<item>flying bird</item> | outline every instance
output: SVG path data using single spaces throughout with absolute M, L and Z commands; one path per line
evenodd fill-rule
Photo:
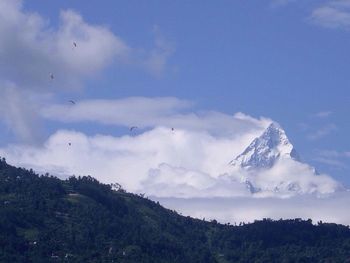
M 67 101 L 70 102 L 70 103 L 75 105 L 76 104 L 75 101 L 71 100 Z
M 130 129 L 130 133 L 131 132 L 139 127 L 135 126 L 131 126 L 133 127 L 130 127 L 129 131 Z
M 75 42 L 73 42 L 74 47 L 77 47 L 77 43 Z
M 69 141 L 68 145 L 71 146 L 72 145 Z
M 174 131 L 174 128 L 171 128 L 172 131 Z
M 55 79 L 54 78 L 54 76 L 52 72 L 50 75 L 51 80 Z

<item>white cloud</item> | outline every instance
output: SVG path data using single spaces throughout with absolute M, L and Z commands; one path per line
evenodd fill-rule
M 36 95 L 29 91 L 21 91 L 17 86 L 12 83 L 0 81 L 0 91 L 2 95 L 0 105 L 0 117 L 1 121 L 5 123 L 8 128 L 13 131 L 18 138 L 22 141 L 34 143 L 33 142 L 37 141 L 37 135 L 40 134 L 40 122 L 38 118 L 38 112 L 41 105 L 37 102 L 40 98 L 47 99 L 47 96 L 43 95 Z
M 48 21 L 36 13 L 29 13 L 24 11 L 22 7 L 22 1 L 14 0 L 0 0 L 0 78 L 4 80 L 8 80 L 13 82 L 22 88 L 27 87 L 44 89 L 55 88 L 66 88 L 73 89 L 80 85 L 81 78 L 90 76 L 102 69 L 116 58 L 127 55 L 130 49 L 122 40 L 105 27 L 95 25 L 91 25 L 85 22 L 79 14 L 71 10 L 60 11 L 60 22 L 57 29 L 50 26 Z M 55 78 L 53 82 L 49 77 L 52 72 Z M 73 42 L 77 42 L 77 47 L 73 47 Z
M 18 145 L 12 145 L 0 150 L 0 155 L 6 157 L 10 163 L 27 167 L 32 167 L 39 171 L 48 171 L 60 176 L 67 176 L 72 174 L 91 175 L 105 183 L 120 182 L 127 190 L 144 192 L 145 188 L 150 188 L 152 183 L 157 182 L 151 179 L 158 179 L 155 175 L 157 169 L 159 169 L 162 179 L 172 177 L 168 172 L 184 177 L 178 181 L 168 181 L 168 184 L 186 184 L 195 187 L 185 179 L 193 176 L 197 190 L 201 190 L 201 185 L 216 182 L 216 178 L 227 170 L 229 161 L 243 149 L 248 141 L 252 140 L 254 136 L 259 134 L 260 128 L 252 128 L 251 133 L 235 138 L 217 138 L 205 132 L 189 131 L 178 129 L 174 132 L 167 128 L 157 128 L 136 136 L 129 136 L 115 137 L 98 135 L 90 137 L 78 132 L 68 131 L 60 131 L 51 136 L 45 144 L 41 147 Z M 192 191 L 187 191 L 186 195 L 192 195 Z
M 172 196 L 188 198 L 193 197 L 225 196 L 229 197 L 236 196 L 248 196 L 250 193 L 247 187 L 239 181 L 235 180 L 230 176 L 226 174 L 218 175 L 214 176 L 202 171 L 196 169 L 191 170 L 181 167 L 176 167 L 163 163 L 158 166 L 158 168 L 150 170 L 148 178 L 142 182 L 142 189 L 146 194 L 161 197 L 170 197 Z
M 278 190 L 282 195 L 286 196 L 290 195 L 290 190 L 299 194 L 311 194 L 316 193 L 325 194 L 332 193 L 341 188 L 337 182 L 327 175 L 319 175 L 315 176 L 315 169 L 309 166 L 309 165 L 297 162 L 291 159 L 282 159 L 270 169 L 257 175 L 256 181 L 258 186 L 260 185 L 263 189 Z
M 192 198 L 188 199 L 170 198 L 160 198 L 152 197 L 152 199 L 158 201 L 164 206 L 177 211 L 184 215 L 192 216 L 200 219 L 205 218 L 209 220 L 215 219 L 223 223 L 229 222 L 233 224 L 243 222 L 250 222 L 265 218 L 271 218 L 277 220 L 281 218 L 286 219 L 295 218 L 312 219 L 315 223 L 319 221 L 337 223 L 348 225 L 350 224 L 350 213 L 347 212 L 350 199 L 350 192 L 342 192 L 321 198 L 312 195 L 304 196 L 298 196 L 286 199 L 274 198 L 253 198 L 245 197 L 223 198 Z
M 330 1 L 315 9 L 313 11 L 310 17 L 311 21 L 316 24 L 328 28 L 332 28 L 336 29 L 337 28 L 348 29 L 350 26 L 350 1 L 346 0 L 341 0 L 339 1 Z
M 323 1 L 319 1 L 322 2 L 315 5 L 311 3 L 314 6 L 307 20 L 311 23 L 325 28 L 334 29 L 343 29 L 348 30 L 350 27 L 350 0 L 327 0 Z M 307 4 L 307 1 L 285 0 L 273 0 L 269 3 L 272 8 L 276 8 L 288 5 L 288 4 L 293 3 Z
M 240 135 L 243 133 L 248 133 L 252 127 L 258 127 L 262 130 L 272 121 L 266 118 L 255 119 L 242 113 L 238 113 L 234 115 L 230 115 L 214 111 L 193 112 L 192 103 L 172 97 L 149 98 L 145 97 L 132 97 L 115 100 L 88 100 L 77 102 L 76 105 L 47 105 L 42 108 L 41 114 L 44 118 L 68 123 L 81 122 L 91 122 L 110 125 L 128 126 L 127 127 L 136 125 L 140 128 L 150 128 L 158 126 L 162 126 L 201 131 L 207 131 L 213 134 L 220 135 Z
M 264 170 L 253 174 L 233 166 L 228 163 L 242 152 L 253 139 L 261 134 L 264 121 L 253 125 L 250 120 L 245 120 L 250 129 L 242 132 L 241 127 L 236 126 L 237 132 L 230 135 L 216 135 L 204 130 L 178 128 L 173 131 L 169 128 L 161 127 L 151 129 L 136 136 L 127 136 L 117 137 L 97 135 L 89 136 L 79 132 L 69 131 L 59 131 L 51 136 L 42 147 L 12 145 L 0 150 L 0 155 L 6 157 L 10 163 L 35 169 L 42 172 L 47 171 L 59 176 L 65 177 L 72 174 L 91 175 L 103 182 L 108 183 L 119 182 L 129 191 L 169 197 L 190 197 L 243 196 L 250 195 L 247 180 L 257 189 L 262 191 L 253 195 L 262 197 L 271 196 L 288 197 L 296 193 L 303 194 L 325 194 L 333 192 L 339 187 L 338 183 L 326 175 L 315 176 L 311 167 L 291 160 L 280 160 L 271 170 Z
M 42 116 L 49 119 L 65 122 L 77 122 L 88 121 L 111 125 L 122 125 L 129 126 L 137 124 L 141 127 L 143 127 L 157 123 L 157 119 L 162 119 L 172 115 L 175 115 L 186 109 L 191 107 L 192 103 L 188 101 L 182 100 L 172 97 L 155 97 L 151 98 L 143 97 L 129 97 L 115 100 L 94 100 L 76 101 L 75 105 L 60 104 L 54 105 L 47 105 L 42 110 Z

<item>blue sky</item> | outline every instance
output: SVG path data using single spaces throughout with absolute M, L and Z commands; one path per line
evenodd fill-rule
M 80 14 L 88 24 L 104 26 L 135 50 L 137 61 L 155 51 L 162 58 L 162 64 L 157 68 L 147 68 L 137 62 L 125 63 L 111 62 L 91 77 L 87 74 L 81 80 L 83 89 L 56 91 L 52 100 L 57 104 L 72 98 L 76 100 L 103 99 L 117 99 L 134 96 L 157 97 L 175 97 L 193 102 L 196 110 L 213 110 L 229 114 L 243 112 L 257 118 L 263 116 L 279 122 L 283 127 L 304 160 L 346 184 L 350 183 L 348 175 L 350 168 L 349 113 L 350 91 L 349 64 L 350 54 L 348 50 L 350 40 L 349 1 L 169 1 L 138 1 L 134 0 L 120 1 L 107 0 L 103 2 L 94 0 L 88 2 L 80 0 L 70 1 L 25 0 L 23 12 L 36 12 L 47 21 L 48 27 L 54 30 L 60 26 L 59 14 L 61 10 L 71 9 Z M 65 123 L 47 121 L 41 124 L 41 135 L 45 138 L 58 129 L 64 128 L 80 130 L 87 134 L 120 134 L 127 132 L 125 128 L 107 125 L 83 123 Z M 19 140 L 3 122 L 1 128 L 2 145 Z

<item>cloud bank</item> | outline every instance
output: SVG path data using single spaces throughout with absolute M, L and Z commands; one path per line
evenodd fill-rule
M 164 206 L 177 211 L 186 216 L 192 216 L 201 219 L 211 220 L 215 219 L 222 223 L 238 224 L 241 222 L 254 222 L 254 220 L 260 220 L 264 218 L 271 218 L 276 220 L 281 219 L 301 218 L 306 219 L 312 219 L 315 223 L 319 221 L 337 223 L 346 225 L 350 225 L 350 215 L 347 211 L 350 198 L 350 194 L 348 191 L 321 198 L 312 195 L 302 196 L 296 196 L 288 199 L 272 198 L 249 198 L 245 197 L 223 198 L 192 198 L 188 199 L 151 197 L 152 200 L 158 201 Z
M 69 130 L 61 130 L 52 135 L 43 146 L 34 146 L 12 145 L 0 150 L 0 155 L 5 156 L 10 162 L 21 166 L 30 167 L 43 172 L 48 171 L 63 178 L 72 174 L 81 175 L 91 175 L 106 183 L 118 182 L 129 191 L 164 197 L 214 197 L 253 196 L 260 197 L 273 196 L 286 197 L 297 194 L 332 193 L 338 188 L 338 183 L 326 175 L 315 176 L 313 169 L 307 165 L 291 160 L 281 160 L 271 169 L 251 173 L 228 164 L 268 127 L 272 120 L 265 118 L 257 119 L 242 113 L 232 115 L 216 112 L 202 112 L 198 114 L 190 107 L 192 103 L 174 98 L 147 98 L 138 97 L 116 100 L 102 100 L 82 101 L 74 105 L 54 105 L 45 109 L 42 113 L 44 117 L 54 121 L 69 122 L 89 122 L 102 125 L 131 126 L 137 124 L 142 130 L 118 137 L 101 135 L 89 136 L 81 132 Z
M 52 135 L 43 146 L 36 146 L 12 145 L 0 150 L 0 155 L 6 157 L 10 163 L 27 167 L 32 167 L 38 171 L 47 171 L 62 177 L 66 177 L 72 174 L 81 175 L 89 174 L 106 183 L 119 182 L 129 191 L 153 193 L 163 181 L 167 183 L 168 187 L 165 191 L 168 196 L 176 195 L 176 191 L 182 184 L 189 188 L 180 196 L 197 196 L 195 189 L 204 194 L 206 187 L 214 186 L 218 181 L 217 177 L 224 173 L 232 156 L 245 146 L 245 141 L 250 141 L 258 130 L 252 129 L 251 133 L 243 136 L 238 139 L 231 139 L 215 137 L 206 132 L 188 131 L 181 129 L 172 130 L 164 127 L 159 127 L 135 136 L 125 136 L 117 137 L 98 135 L 90 137 L 79 132 L 61 130 Z M 221 195 L 219 189 L 215 195 Z

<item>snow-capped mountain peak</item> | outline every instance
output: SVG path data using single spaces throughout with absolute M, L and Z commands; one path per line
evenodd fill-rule
M 279 195 L 282 196 L 291 196 L 296 194 L 315 193 L 331 193 L 343 188 L 341 184 L 326 175 L 322 175 L 318 174 L 315 168 L 305 163 L 301 162 L 299 157 L 293 146 L 289 140 L 284 130 L 276 123 L 271 123 L 259 137 L 255 138 L 245 150 L 233 160 L 229 163 L 240 169 L 237 173 L 241 176 L 240 181 L 245 184 L 247 189 L 253 194 L 263 196 Z
M 239 166 L 246 169 L 262 169 L 271 168 L 279 158 L 291 158 L 299 162 L 299 157 L 293 146 L 286 135 L 285 131 L 281 128 L 279 124 L 275 123 L 271 123 L 265 130 L 262 135 L 253 140 L 249 146 L 239 155 L 235 159 L 230 162 L 232 165 Z

